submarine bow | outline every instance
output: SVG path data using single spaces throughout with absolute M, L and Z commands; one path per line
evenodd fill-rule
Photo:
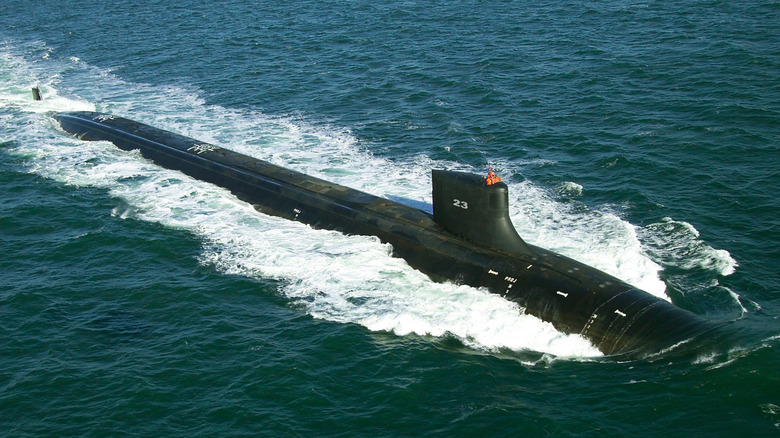
M 121 117 L 95 112 L 68 112 L 53 115 L 63 130 L 84 140 L 107 140 L 124 150 L 139 150 L 144 157 L 159 165 L 226 188 L 261 212 L 344 233 L 376 236 L 393 246 L 393 255 L 401 258 L 436 281 L 447 281 L 484 288 L 522 306 L 526 312 L 552 324 L 562 332 L 582 335 L 607 355 L 641 355 L 664 349 L 713 329 L 711 322 L 587 265 L 525 242 L 513 227 L 508 214 L 508 186 L 503 183 L 488 184 L 484 177 L 462 172 L 432 170 L 433 215 L 408 206 L 285 168 L 213 145 Z

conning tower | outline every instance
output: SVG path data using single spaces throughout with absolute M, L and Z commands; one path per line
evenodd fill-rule
M 516 231 L 509 217 L 508 186 L 502 182 L 488 183 L 485 178 L 470 173 L 440 170 L 432 170 L 434 221 L 450 232 L 478 244 L 518 254 L 534 255 L 534 251 L 526 244 Z

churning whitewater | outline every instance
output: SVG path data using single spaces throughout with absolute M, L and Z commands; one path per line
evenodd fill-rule
M 188 231 L 200 236 L 204 243 L 203 261 L 226 273 L 283 280 L 282 292 L 316 318 L 361 324 L 371 330 L 434 336 L 452 335 L 477 349 L 535 350 L 561 356 L 588 357 L 601 354 L 581 336 L 558 333 L 550 324 L 527 315 L 515 304 L 471 287 L 435 283 L 391 255 L 392 248 L 371 237 L 349 236 L 318 230 L 259 214 L 226 191 L 154 165 L 136 154 L 130 158 L 112 149 L 112 144 L 87 145 L 70 139 L 52 139 L 47 145 L 37 145 L 31 150 L 17 149 L 17 154 L 32 153 L 38 158 L 31 166 L 34 172 L 71 185 L 88 185 L 104 188 L 125 203 L 112 211 L 123 218 L 137 218 Z M 374 157 L 348 132 L 285 117 L 272 117 L 204 105 L 195 92 L 182 89 L 166 90 L 177 98 L 161 100 L 156 89 L 146 85 L 127 83 L 76 59 L 68 59 L 59 68 L 80 68 L 79 81 L 104 80 L 101 92 L 104 96 L 123 96 L 125 100 L 112 98 L 110 109 L 118 115 L 127 110 L 154 119 L 155 123 L 213 142 L 221 142 L 239 152 L 374 194 L 402 200 L 430 209 L 430 187 L 426 179 L 431 166 L 453 167 L 453 163 L 438 163 L 420 156 L 393 161 Z M 536 245 L 543 245 L 594 266 L 668 300 L 658 276 L 659 266 L 645 256 L 634 227 L 610 213 L 573 209 L 527 181 L 510 182 L 511 217 L 518 232 Z M 38 124 L 37 131 L 58 129 L 42 115 L 51 111 L 96 110 L 96 105 L 79 98 L 67 97 L 53 84 L 40 86 L 46 100 L 39 102 L 29 100 L 29 89 L 14 86 L 3 94 L 3 99 Z M 16 67 L 17 75 L 29 74 L 24 63 L 6 52 L 5 61 Z M 733 264 L 727 254 L 721 256 L 727 272 Z M 495 162 L 494 167 L 509 170 L 510 164 Z M 460 170 L 477 171 L 464 166 L 454 166 Z M 704 244 L 703 257 L 710 256 Z

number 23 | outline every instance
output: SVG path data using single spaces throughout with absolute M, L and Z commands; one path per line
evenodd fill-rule
M 464 209 L 468 209 L 468 204 L 466 201 L 462 201 L 457 199 L 453 199 L 453 206 L 455 206 Z

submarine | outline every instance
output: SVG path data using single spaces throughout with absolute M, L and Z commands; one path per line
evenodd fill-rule
M 508 186 L 497 177 L 438 169 L 432 170 L 433 214 L 409 206 L 282 167 L 214 145 L 122 117 L 96 112 L 64 112 L 52 114 L 63 130 L 83 140 L 111 142 L 122 150 L 139 150 L 142 155 L 158 165 L 225 188 L 263 213 L 305 223 L 314 228 L 335 230 L 347 234 L 375 236 L 392 246 L 392 254 L 438 282 L 451 282 L 488 290 L 516 303 L 527 313 L 550 323 L 561 332 L 581 335 L 607 356 L 640 357 L 660 352 L 700 336 L 716 327 L 713 322 L 635 287 L 615 277 L 570 258 L 527 243 L 518 234 L 508 216 Z

